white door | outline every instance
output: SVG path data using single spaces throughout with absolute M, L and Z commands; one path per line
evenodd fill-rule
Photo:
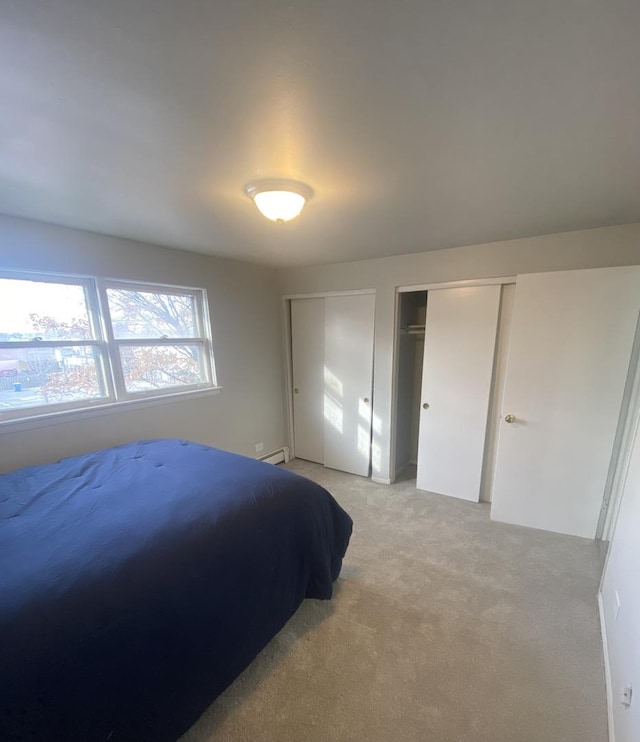
M 374 318 L 375 295 L 370 294 L 329 297 L 325 299 L 324 423 L 324 463 L 328 467 L 363 476 L 369 475 L 371 439 Z
M 479 501 L 491 387 L 501 286 L 496 285 L 428 291 L 418 451 L 417 488 L 472 501 Z
M 595 536 L 629 364 L 640 303 L 640 266 L 522 275 L 517 278 L 512 329 L 495 473 L 491 517 L 496 520 L 590 538 Z M 506 415 L 513 416 L 513 422 L 505 422 Z
M 291 300 L 292 370 L 293 392 L 294 448 L 296 457 L 320 463 L 324 462 L 324 344 L 325 332 L 324 309 L 324 299 L 320 298 Z

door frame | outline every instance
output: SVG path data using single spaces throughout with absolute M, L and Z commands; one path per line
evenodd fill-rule
M 639 313 L 632 349 L 629 369 L 622 400 L 619 420 L 614 441 L 611 459 L 595 539 L 609 542 L 613 535 L 632 453 L 640 409 L 640 315 Z
M 376 294 L 376 289 L 356 289 L 352 290 L 286 294 L 282 296 L 283 336 L 284 381 L 285 385 L 284 395 L 286 404 L 287 431 L 290 453 L 290 458 L 295 458 L 294 417 L 293 412 L 293 393 L 292 348 L 291 325 L 291 300 L 306 299 L 369 294 Z M 375 346 L 375 322 L 374 324 L 374 348 Z M 375 404 L 375 397 L 372 403 Z
M 517 275 L 459 280 L 447 282 L 438 282 L 395 286 L 394 297 L 392 360 L 391 408 L 390 455 L 390 484 L 396 480 L 396 447 L 397 425 L 398 366 L 400 335 L 398 326 L 400 314 L 400 295 L 404 293 L 421 292 L 427 292 L 431 290 L 492 285 L 517 284 Z

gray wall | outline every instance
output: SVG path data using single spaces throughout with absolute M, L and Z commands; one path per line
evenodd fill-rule
M 373 475 L 384 480 L 394 475 L 391 459 L 391 417 L 395 286 L 532 272 L 640 263 L 640 225 L 636 224 L 386 258 L 278 271 L 237 262 L 8 217 L 0 217 L 0 267 L 77 273 L 117 278 L 200 286 L 208 290 L 218 380 L 223 389 L 220 394 L 210 397 L 141 406 L 115 413 L 72 418 L 36 426 L 12 426 L 0 431 L 0 471 L 143 437 L 181 436 L 254 456 L 254 443 L 263 442 L 265 453 L 287 444 L 283 414 L 280 294 L 370 288 L 376 289 L 374 412 L 381 425 L 374 442 L 382 449 L 381 464 Z
M 266 453 L 286 444 L 283 408 L 281 308 L 274 270 L 242 263 L 8 217 L 0 217 L 0 267 L 74 273 L 207 288 L 218 382 L 223 388 L 220 393 L 189 400 L 142 404 L 108 413 L 101 411 L 75 417 L 61 418 L 38 425 L 34 421 L 0 428 L 0 471 L 40 462 L 141 438 L 180 436 L 254 457 L 254 443 L 262 442 Z
M 372 288 L 376 290 L 374 413 L 379 422 L 379 432 L 374 435 L 374 444 L 381 450 L 381 465 L 373 471 L 373 476 L 383 480 L 393 477 L 391 445 L 392 383 L 395 295 L 395 286 L 511 275 L 525 273 L 640 264 L 640 224 L 636 224 L 552 235 L 356 262 L 280 270 L 281 293 L 290 294 Z

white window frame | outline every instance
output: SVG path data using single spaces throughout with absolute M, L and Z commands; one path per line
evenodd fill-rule
M 0 411 L 0 427 L 14 423 L 57 416 L 62 413 L 71 413 L 140 402 L 162 398 L 174 399 L 184 395 L 193 396 L 194 392 L 217 391 L 212 339 L 206 290 L 202 288 L 105 278 L 74 274 L 5 270 L 0 268 L 0 278 L 80 286 L 84 288 L 90 325 L 95 337 L 90 340 L 41 340 L 0 342 L 0 349 L 13 349 L 79 346 L 97 348 L 95 353 L 98 378 L 105 395 L 99 398 L 57 403 Z M 181 294 L 194 297 L 197 336 L 188 338 L 151 338 L 115 339 L 106 292 L 109 288 L 176 295 Z M 120 356 L 120 348 L 127 345 L 139 346 L 188 345 L 201 347 L 200 357 L 205 381 L 134 392 L 126 391 Z
M 162 396 L 182 392 L 195 391 L 215 387 L 215 368 L 213 358 L 210 329 L 208 319 L 209 313 L 204 289 L 191 288 L 161 284 L 105 279 L 96 279 L 105 327 L 105 334 L 115 387 L 117 400 L 131 400 Z M 194 300 L 196 328 L 199 334 L 192 337 L 163 337 L 117 339 L 114 334 L 107 294 L 108 288 L 159 294 L 192 296 Z M 187 345 L 198 346 L 201 350 L 200 356 L 206 381 L 187 385 L 183 384 L 158 389 L 130 392 L 126 390 L 121 361 L 120 349 L 127 346 L 142 347 Z

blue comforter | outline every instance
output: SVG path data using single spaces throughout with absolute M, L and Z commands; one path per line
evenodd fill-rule
M 0 740 L 174 741 L 233 680 L 282 627 L 305 597 L 329 599 L 348 544 L 353 522 L 326 490 L 306 479 L 277 467 L 184 440 L 161 440 L 134 443 L 0 476 Z

